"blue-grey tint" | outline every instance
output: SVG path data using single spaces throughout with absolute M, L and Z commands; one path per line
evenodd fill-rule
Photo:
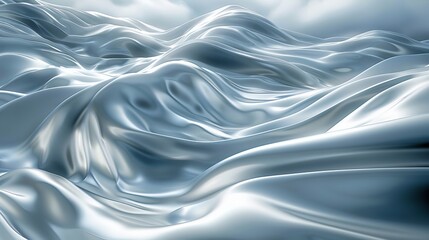
M 394 32 L 372 31 L 353 36 L 323 39 L 281 29 L 265 18 L 241 7 L 227 6 L 169 30 L 160 30 L 136 20 L 119 18 L 34 1 L 0 0 L 0 239 L 292 239 L 409 239 L 428 239 L 429 230 L 429 44 Z

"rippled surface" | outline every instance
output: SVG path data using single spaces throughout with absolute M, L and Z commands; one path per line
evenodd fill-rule
M 350 38 L 319 39 L 279 29 L 266 19 L 238 7 L 223 8 L 169 31 L 160 31 L 135 20 L 112 18 L 94 13 L 86 13 L 33 1 L 0 0 L 0 239 L 338 239 L 427 239 L 429 222 L 429 171 L 428 167 L 429 117 L 429 45 L 391 32 L 372 31 Z

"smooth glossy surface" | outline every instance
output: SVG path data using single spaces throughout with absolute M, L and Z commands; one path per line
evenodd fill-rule
M 50 5 L 40 2 L 0 0 L 0 239 L 336 239 L 425 239 L 429 234 L 429 171 L 428 167 L 429 117 L 429 45 L 391 32 L 372 31 L 351 38 L 319 39 L 281 30 L 265 19 L 238 7 L 223 8 L 169 31 L 159 31 L 137 21 L 114 18 Z

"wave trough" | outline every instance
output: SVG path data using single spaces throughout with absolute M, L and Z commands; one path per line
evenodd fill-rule
M 35 1 L 0 0 L 0 239 L 411 239 L 424 239 L 428 237 L 429 213 L 429 43 L 390 32 L 372 31 L 349 38 L 320 39 L 280 29 L 264 18 L 240 7 L 227 6 L 171 30 L 163 31 L 135 20 L 115 18 Z

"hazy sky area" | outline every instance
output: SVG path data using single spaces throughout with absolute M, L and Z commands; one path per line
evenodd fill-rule
M 44 0 L 47 2 L 74 7 L 81 10 L 96 11 L 112 16 L 134 18 L 154 26 L 165 29 L 174 27 L 200 15 L 227 5 L 239 5 L 261 14 L 282 28 L 321 37 L 342 36 L 348 36 L 374 29 L 393 31 L 407 35 L 420 40 L 429 39 L 429 0 Z

